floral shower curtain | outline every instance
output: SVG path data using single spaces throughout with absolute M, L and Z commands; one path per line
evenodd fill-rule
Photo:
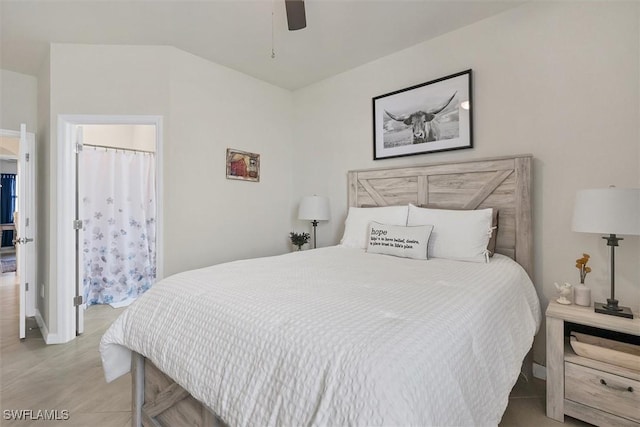
M 88 305 L 99 304 L 113 304 L 126 305 L 150 288 L 156 277 L 156 255 L 155 238 L 156 234 L 155 165 L 155 154 L 120 150 L 85 147 L 80 156 L 79 169 L 79 198 L 80 218 L 84 221 L 81 235 L 82 251 L 81 272 L 84 289 L 84 299 Z

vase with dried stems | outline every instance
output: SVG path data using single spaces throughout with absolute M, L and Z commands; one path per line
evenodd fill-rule
M 589 288 L 584 285 L 587 274 L 592 271 L 590 267 L 586 265 L 589 261 L 591 255 L 584 253 L 582 257 L 576 260 L 576 266 L 579 270 L 580 278 L 580 285 L 574 286 L 574 303 L 578 305 L 585 306 L 591 306 L 591 292 Z

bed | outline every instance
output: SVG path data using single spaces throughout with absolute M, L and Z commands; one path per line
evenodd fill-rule
M 343 245 L 267 258 L 239 261 L 173 275 L 159 282 L 116 320 L 103 337 L 101 350 L 107 381 L 131 370 L 133 386 L 133 425 L 158 426 L 200 425 L 497 425 L 540 323 L 540 308 L 530 277 L 531 265 L 530 155 L 505 158 L 348 172 L 348 199 L 350 207 L 412 204 L 470 209 L 495 208 L 501 213 L 495 255 L 489 264 L 436 259 L 425 261 L 375 254 Z

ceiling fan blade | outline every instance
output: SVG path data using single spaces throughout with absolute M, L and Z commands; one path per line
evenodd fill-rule
M 292 31 L 302 29 L 306 27 L 306 18 L 305 11 L 304 0 L 285 0 L 285 5 L 289 30 Z

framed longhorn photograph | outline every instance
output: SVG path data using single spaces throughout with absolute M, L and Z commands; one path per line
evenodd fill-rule
M 472 69 L 375 97 L 373 99 L 374 145 L 374 160 L 469 148 L 473 148 L 472 119 Z

